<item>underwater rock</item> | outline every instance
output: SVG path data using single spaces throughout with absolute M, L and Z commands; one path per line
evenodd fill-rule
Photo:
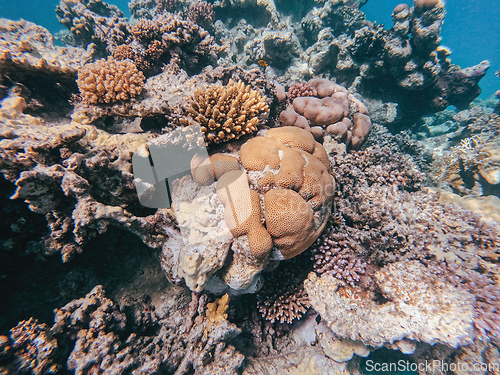
M 63 47 L 54 45 L 54 38 L 45 28 L 24 20 L 18 21 L 12 21 L 5 19 L 0 19 L 0 32 L 2 36 L 0 40 L 0 85 L 5 90 L 0 90 L 0 99 L 5 98 L 8 89 L 24 98 L 31 113 L 42 112 L 60 112 L 62 107 L 69 112 L 71 108 L 67 102 L 73 92 L 77 92 L 75 82 L 77 69 L 81 67 L 93 54 L 92 49 L 84 50 L 69 46 Z

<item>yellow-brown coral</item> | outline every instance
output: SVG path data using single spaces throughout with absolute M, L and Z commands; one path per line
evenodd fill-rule
M 266 98 L 241 81 L 237 82 L 230 80 L 227 86 L 223 86 L 214 84 L 206 89 L 199 88 L 195 91 L 191 105 L 188 110 L 190 115 L 201 125 L 202 132 L 205 134 L 207 145 L 222 142 L 233 139 L 237 139 L 242 136 L 257 130 L 257 125 L 269 114 L 269 108 L 266 102 Z
M 79 69 L 77 83 L 82 97 L 84 101 L 92 104 L 99 103 L 113 103 L 122 100 L 127 100 L 140 94 L 143 88 L 145 79 L 143 73 L 138 70 L 132 61 L 128 60 L 117 61 L 112 58 L 98 60 L 94 63 L 88 64 Z

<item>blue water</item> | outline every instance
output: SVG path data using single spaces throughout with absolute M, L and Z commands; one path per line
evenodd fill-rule
M 465 67 L 475 65 L 483 60 L 491 61 L 491 67 L 486 76 L 481 80 L 480 85 L 483 91 L 480 97 L 487 98 L 494 95 L 495 91 L 500 89 L 500 79 L 493 74 L 500 69 L 500 0 L 445 0 L 445 7 L 447 14 L 441 35 L 442 39 L 441 44 L 449 47 L 452 51 L 451 59 L 453 63 Z M 383 24 L 388 28 L 392 27 L 391 13 L 395 6 L 401 3 L 412 5 L 413 1 L 389 0 L 371 0 L 361 9 L 366 13 L 367 19 Z
M 487 98 L 493 95 L 496 90 L 500 89 L 500 78 L 494 76 L 494 72 L 500 68 L 500 0 L 446 0 L 447 15 L 442 33 L 442 44 L 450 47 L 453 52 L 451 56 L 452 62 L 463 67 L 474 65 L 485 59 L 490 60 L 492 66 L 480 85 L 483 90 L 481 98 Z M 15 19 L 23 18 L 41 25 L 47 28 L 53 33 L 61 29 L 61 25 L 57 21 L 54 10 L 59 0 L 27 0 L 20 2 L 14 1 L 0 0 L 0 17 Z M 391 13 L 395 6 L 403 1 L 400 0 L 371 0 L 362 8 L 369 20 L 384 24 L 388 28 L 392 26 Z M 130 16 L 127 0 L 115 0 L 108 2 L 119 6 L 126 16 Z M 406 0 L 405 2 L 411 5 L 412 0 Z

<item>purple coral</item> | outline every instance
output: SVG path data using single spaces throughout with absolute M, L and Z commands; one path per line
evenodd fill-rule
M 315 94 L 314 89 L 310 86 L 308 82 L 298 82 L 292 85 L 291 85 L 287 92 L 287 98 L 291 101 L 296 98 L 299 97 L 305 97 L 314 96 Z
M 313 263 L 314 271 L 320 275 L 325 273 L 330 274 L 340 280 L 342 285 L 348 284 L 354 286 L 356 282 L 359 282 L 361 275 L 365 274 L 367 264 L 354 253 L 357 248 L 357 244 L 350 242 L 345 233 L 338 233 L 333 231 L 328 234 L 324 235 L 318 239 L 312 249 L 314 265 Z

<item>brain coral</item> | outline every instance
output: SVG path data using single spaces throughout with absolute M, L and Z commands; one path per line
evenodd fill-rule
M 191 105 L 188 110 L 190 114 L 201 126 L 206 138 L 207 144 L 219 143 L 233 139 L 237 139 L 246 134 L 257 131 L 257 125 L 265 120 L 269 113 L 269 108 L 266 102 L 266 97 L 262 95 L 241 81 L 235 82 L 230 79 L 228 85 L 224 86 L 214 84 L 206 89 L 199 88 L 195 91 Z
M 130 60 L 117 61 L 112 58 L 98 60 L 94 63 L 84 65 L 78 72 L 78 76 L 77 83 L 82 97 L 84 101 L 92 104 L 99 103 L 112 103 L 121 100 L 126 100 L 140 94 L 144 85 L 145 77 Z
M 178 244 L 173 241 L 163 248 L 164 269 L 170 270 L 173 280 L 185 279 L 188 286 L 194 290 L 200 291 L 207 283 L 210 289 L 217 279 L 223 282 L 222 288 L 230 287 L 234 290 L 249 289 L 270 259 L 290 259 L 302 253 L 318 238 L 328 221 L 335 183 L 329 171 L 329 163 L 325 149 L 313 137 L 308 131 L 294 127 L 283 127 L 268 130 L 264 135 L 253 138 L 242 145 L 238 155 L 214 154 L 207 160 L 193 162 L 191 168 L 194 181 L 189 182 L 185 180 L 173 192 L 173 208 L 180 223 L 181 232 L 185 226 L 183 253 L 176 255 Z M 227 232 L 230 237 L 226 242 L 226 248 L 221 249 L 222 240 L 212 246 L 206 236 L 215 236 L 215 230 L 220 234 Z M 202 195 L 209 196 L 205 204 L 197 203 Z M 196 210 L 196 223 L 192 223 L 192 210 Z M 188 217 L 191 224 L 184 225 L 184 217 Z M 207 193 L 207 189 L 215 186 L 214 193 Z M 196 197 L 191 192 L 197 189 Z

